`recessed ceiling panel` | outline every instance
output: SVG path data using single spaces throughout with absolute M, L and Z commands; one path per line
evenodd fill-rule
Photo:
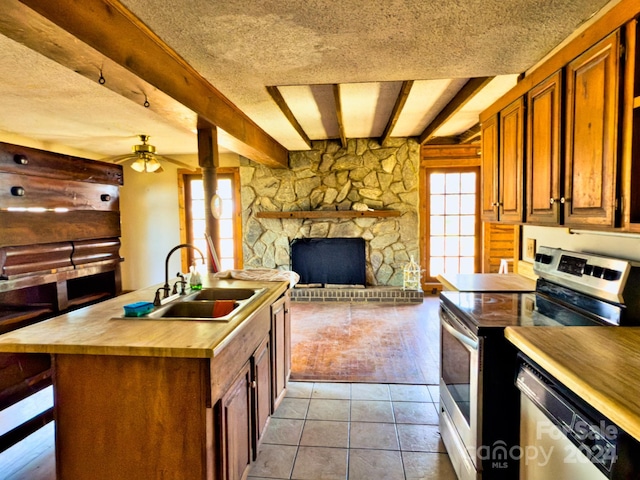
M 377 107 L 381 89 L 381 83 L 366 83 L 344 84 L 340 85 L 340 99 L 343 124 L 345 129 L 345 136 L 348 138 L 368 138 L 372 136 Z
M 413 85 L 397 122 L 391 134 L 395 137 L 402 137 L 419 136 L 437 115 L 455 95 L 468 79 L 441 79 L 437 80 L 422 80 L 414 81 Z
M 512 88 L 514 87 L 517 82 L 518 75 L 504 75 L 496 77 L 490 82 L 474 97 L 461 108 L 452 120 L 448 121 L 434 133 L 434 136 L 442 137 L 449 136 L 458 135 L 466 131 L 478 122 L 480 113 L 490 106 Z

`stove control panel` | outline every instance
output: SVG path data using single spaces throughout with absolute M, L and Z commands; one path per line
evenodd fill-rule
M 556 248 L 541 246 L 535 256 L 534 271 L 537 275 L 545 279 L 603 299 L 622 304 L 622 294 L 625 289 L 629 275 L 632 269 L 640 267 L 640 264 L 627 260 L 607 257 L 590 253 L 574 252 Z

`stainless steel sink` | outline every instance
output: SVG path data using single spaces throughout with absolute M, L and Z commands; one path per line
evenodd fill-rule
M 138 317 L 121 317 L 141 320 L 145 319 L 156 320 L 182 320 L 226 322 L 239 313 L 242 309 L 262 295 L 268 289 L 264 288 L 235 288 L 214 287 L 207 288 L 178 297 L 161 306 L 155 308 L 151 313 Z M 228 301 L 233 301 L 233 311 L 219 316 L 214 316 L 214 310 L 222 306 L 215 307 L 215 303 L 221 301 L 226 301 L 224 306 L 228 306 Z
M 228 321 L 234 314 L 240 304 L 236 302 L 232 303 L 233 310 L 221 316 L 214 316 L 216 308 L 216 301 L 178 301 L 159 308 L 148 314 L 148 318 L 156 319 L 160 318 L 173 319 L 203 320 L 212 321 Z
M 264 289 L 234 288 L 206 288 L 195 294 L 189 294 L 189 300 L 244 300 L 248 299 Z

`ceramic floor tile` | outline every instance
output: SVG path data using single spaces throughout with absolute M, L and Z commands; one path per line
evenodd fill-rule
M 354 449 L 349 450 L 349 480 L 405 480 L 401 454 L 399 451 L 367 450 Z
M 409 385 L 401 384 L 393 385 L 389 385 L 392 401 L 408 401 L 431 402 L 431 397 L 426 385 Z
M 345 422 L 314 420 L 306 420 L 299 445 L 308 446 L 348 448 L 349 444 L 349 423 Z
M 311 399 L 307 415 L 307 419 L 316 420 L 348 421 L 350 417 L 350 400 Z
M 350 448 L 374 449 L 387 450 L 399 450 L 399 446 L 396 429 L 396 425 L 392 423 L 371 423 L 351 422 L 350 437 L 349 444 Z
M 310 401 L 309 399 L 299 398 L 292 398 L 284 397 L 279 406 L 271 417 L 276 418 L 304 419 L 306 417 Z
M 439 385 L 428 385 L 427 387 L 430 394 L 433 402 L 437 404 L 439 403 Z
M 394 423 L 394 414 L 393 412 L 392 403 L 388 401 L 370 401 L 352 400 L 351 405 L 351 421 L 364 422 L 379 422 Z
M 292 381 L 287 384 L 286 398 L 310 398 L 313 388 L 313 382 L 294 382 Z
M 298 445 L 300 441 L 301 436 L 304 423 L 304 420 L 300 419 L 276 418 L 271 418 L 266 430 L 262 441 L 269 444 L 290 445 Z
M 295 462 L 292 477 L 290 478 L 298 480 L 345 480 L 347 473 L 347 467 L 348 449 L 319 447 L 312 447 L 300 446 Z
M 457 480 L 455 472 L 447 454 L 439 453 L 413 452 L 402 452 L 403 461 L 406 478 L 408 480 L 422 480 L 426 479 L 443 480 Z
M 439 422 L 438 415 L 433 403 L 415 402 L 393 402 L 393 409 L 396 423 L 425 424 L 438 425 Z
M 333 399 L 344 399 L 349 400 L 351 397 L 351 385 L 348 383 L 315 383 L 312 392 L 312 398 Z
M 351 385 L 351 400 L 369 400 L 390 401 L 389 385 L 385 384 L 376 384 L 356 383 Z
M 257 459 L 251 468 L 249 472 L 251 476 L 271 478 L 284 479 L 290 478 L 298 448 L 297 446 L 270 445 L 264 443 L 259 447 Z
M 444 453 L 446 450 L 441 440 L 437 425 L 424 425 L 402 424 L 396 424 L 397 429 L 400 442 L 401 451 L 432 452 L 436 453 L 439 452 Z

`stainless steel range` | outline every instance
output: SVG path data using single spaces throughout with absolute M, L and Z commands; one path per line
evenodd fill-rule
M 440 433 L 459 479 L 518 479 L 519 462 L 509 451 L 519 443 L 520 394 L 514 383 L 517 365 L 515 348 L 504 338 L 503 329 L 508 326 L 640 325 L 640 264 L 629 261 L 541 246 L 535 257 L 534 271 L 538 276 L 535 293 L 519 293 L 442 292 L 440 305 L 441 331 Z

